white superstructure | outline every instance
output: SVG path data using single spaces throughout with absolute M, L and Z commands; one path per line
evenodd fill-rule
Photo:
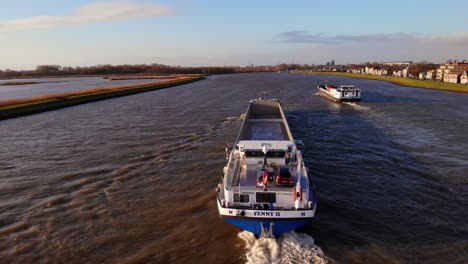
M 335 101 L 360 101 L 361 99 L 361 90 L 357 88 L 356 88 L 352 85 L 342 85 L 338 87 L 339 86 L 331 85 L 319 85 L 318 87 L 319 93 L 326 96 Z

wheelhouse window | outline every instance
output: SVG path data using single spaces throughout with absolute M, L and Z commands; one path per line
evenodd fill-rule
M 285 157 L 285 151 L 270 151 L 272 150 L 268 151 L 266 156 L 269 158 L 280 158 Z M 264 157 L 264 153 L 261 151 L 246 151 L 245 153 L 247 157 Z
M 258 192 L 256 194 L 256 202 L 259 203 L 276 203 L 276 193 Z
M 233 199 L 234 197 L 234 203 L 249 203 L 249 197 L 251 196 L 242 194 L 241 195 L 238 193 L 234 193 Z

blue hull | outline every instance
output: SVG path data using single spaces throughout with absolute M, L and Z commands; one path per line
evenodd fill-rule
M 257 235 L 260 235 L 262 230 L 261 225 L 262 222 L 264 227 L 269 227 L 271 222 L 273 224 L 273 235 L 278 236 L 283 233 L 291 231 L 307 224 L 313 220 L 311 218 L 303 219 L 255 219 L 237 218 L 225 217 L 224 220 L 240 228 L 248 231 Z

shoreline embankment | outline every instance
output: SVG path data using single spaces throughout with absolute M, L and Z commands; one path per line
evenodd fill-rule
M 34 76 L 30 76 L 0 77 L 0 80 L 18 80 L 39 79 L 43 79 L 76 78 L 100 78 L 112 80 L 128 80 L 149 79 L 173 79 L 179 77 L 193 77 L 206 76 L 210 74 L 157 74 L 159 75 L 151 74 L 87 74 L 83 75 L 75 74 L 77 75 L 71 74 L 65 75 L 52 75 Z
M 58 83 L 69 82 L 67 81 L 56 81 L 38 82 L 32 82 L 23 81 L 19 82 L 8 82 L 0 83 L 0 86 L 11 86 L 28 85 L 38 84 L 51 83 Z
M 196 77 L 179 77 L 167 81 L 119 86 L 115 86 L 100 88 L 94 88 L 76 91 L 50 94 L 31 97 L 29 98 L 22 98 L 0 101 L 0 120 L 9 119 L 58 109 L 107 99 L 158 90 L 181 85 L 205 79 L 204 75 Z
M 468 93 L 468 85 L 464 84 L 460 84 L 441 82 L 426 80 L 420 80 L 408 78 L 393 76 L 370 75 L 362 74 L 358 74 L 343 72 L 318 72 L 296 71 L 292 73 L 299 74 L 305 74 L 328 75 L 333 75 L 347 77 L 365 79 L 377 80 L 381 81 L 385 81 L 399 85 L 411 87 L 415 88 L 419 88 L 439 90 L 450 91 L 455 92 Z

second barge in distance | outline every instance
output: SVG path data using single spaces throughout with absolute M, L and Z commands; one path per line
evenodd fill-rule
M 226 221 L 261 237 L 273 237 L 300 227 L 312 221 L 316 210 L 316 197 L 315 188 L 304 164 L 302 154 L 293 138 L 279 101 L 275 99 L 266 99 L 251 100 L 237 139 L 232 150 L 227 149 L 228 162 L 218 185 L 217 203 L 219 214 Z
M 324 96 L 334 101 L 339 102 L 353 102 L 360 101 L 361 99 L 361 90 L 357 88 L 356 88 L 352 85 L 342 85 L 338 87 L 339 86 L 331 85 L 320 85 L 318 86 L 319 94 Z

